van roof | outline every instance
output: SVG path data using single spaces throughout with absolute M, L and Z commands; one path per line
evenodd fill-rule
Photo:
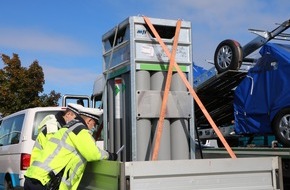
M 39 107 L 29 108 L 22 110 L 19 111 L 6 116 L 1 119 L 3 119 L 16 115 L 20 113 L 32 112 L 45 111 L 61 111 L 61 110 L 65 111 L 66 109 L 66 107 L 58 107 L 54 106 L 56 107 Z

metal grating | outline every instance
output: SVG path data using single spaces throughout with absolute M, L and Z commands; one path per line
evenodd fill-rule
M 216 124 L 218 126 L 222 126 L 231 124 L 234 119 L 233 110 L 234 112 L 233 106 L 234 90 L 245 76 L 246 76 L 247 72 L 243 71 L 228 70 L 226 72 L 216 75 L 197 87 L 196 92 L 199 97 L 207 110 Z M 210 126 L 207 120 L 197 104 L 195 102 L 195 116 L 196 126 L 205 128 Z

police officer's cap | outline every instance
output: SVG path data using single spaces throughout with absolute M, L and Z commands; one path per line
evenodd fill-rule
M 68 109 L 75 113 L 75 114 L 79 114 L 81 108 L 82 110 L 83 106 L 79 104 L 73 103 L 69 103 L 67 107 L 67 109 Z
M 102 116 L 103 112 L 103 110 L 101 109 L 96 108 L 92 108 L 82 107 L 84 108 L 80 109 L 80 113 L 79 114 L 93 119 L 97 122 L 98 122 L 100 117 Z

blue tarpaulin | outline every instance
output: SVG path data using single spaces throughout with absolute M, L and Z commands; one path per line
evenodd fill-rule
M 208 71 L 202 67 L 197 65 L 193 63 L 193 75 L 194 77 L 198 77 L 204 73 Z
M 216 70 L 213 66 L 212 68 L 208 70 L 193 63 L 193 87 L 196 88 L 200 85 L 206 81 L 210 78 L 216 75 Z
M 290 45 L 273 43 L 268 43 L 263 46 L 259 52 L 261 54 L 261 58 L 257 62 L 255 66 L 249 70 L 247 75 L 236 88 L 234 98 L 234 106 L 235 130 L 237 134 L 264 134 L 271 133 L 271 122 L 279 110 L 290 106 Z

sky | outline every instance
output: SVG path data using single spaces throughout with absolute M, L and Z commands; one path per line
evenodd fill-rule
M 192 58 L 195 64 L 208 69 L 214 66 L 207 62 L 213 60 L 215 49 L 220 42 L 226 39 L 233 39 L 244 45 L 256 37 L 247 29 L 256 29 L 272 31 L 278 24 L 290 19 L 290 0 L 177 0 L 80 0 L 51 0 L 47 1 L 35 0 L 18 1 L 14 0 L 1 0 L 0 35 L 0 53 L 12 57 L 13 53 L 18 53 L 22 66 L 27 67 L 37 60 L 43 69 L 45 78 L 44 93 L 48 94 L 53 90 L 62 94 L 69 94 L 92 95 L 94 82 L 98 74 L 102 74 L 102 35 L 114 28 L 118 24 L 131 16 L 143 15 L 152 18 L 171 19 L 175 20 L 180 19 L 191 22 L 192 38 Z M 0 60 L 0 70 L 5 65 Z

